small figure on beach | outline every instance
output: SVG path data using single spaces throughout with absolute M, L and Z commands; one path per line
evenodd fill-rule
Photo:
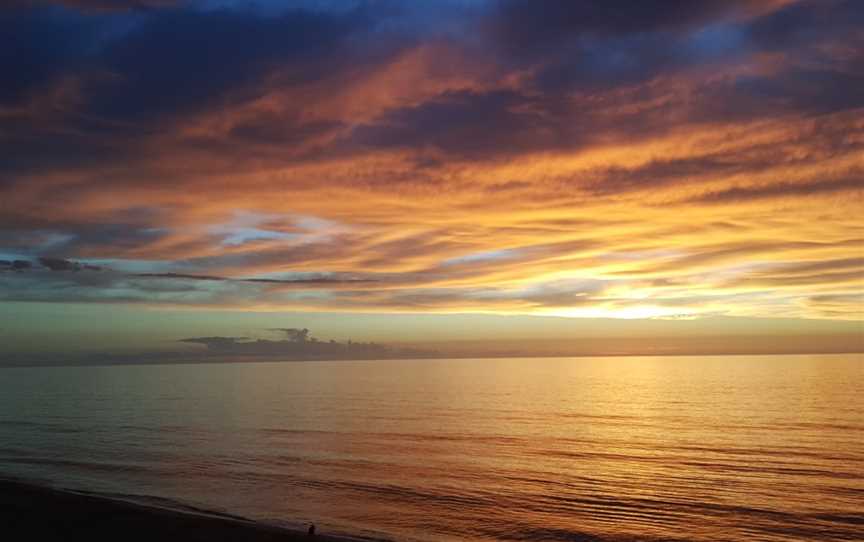
M 307 532 L 309 536 L 315 536 L 316 532 L 316 528 L 314 524 L 310 524 L 310 525 Z

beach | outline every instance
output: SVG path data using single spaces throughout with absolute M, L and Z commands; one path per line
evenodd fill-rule
M 126 542 L 164 540 L 182 540 L 186 542 L 206 541 L 265 542 L 283 542 L 296 541 L 349 542 L 348 538 L 294 531 L 239 518 L 204 512 L 188 512 L 66 490 L 46 487 L 18 481 L 0 480 L 0 524 L 5 540 L 13 541 L 20 540 L 56 541 L 77 540 L 93 542 L 122 540 Z

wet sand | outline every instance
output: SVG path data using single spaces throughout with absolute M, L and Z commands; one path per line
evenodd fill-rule
M 321 533 L 311 536 L 304 532 L 294 531 L 243 519 L 208 513 L 186 512 L 53 488 L 43 487 L 17 481 L 0 480 L 0 532 L 3 540 L 57 541 L 79 540 L 90 542 L 112 541 L 133 542 L 142 541 L 222 542 L 286 542 L 291 541 L 350 542 L 352 538 L 331 536 Z

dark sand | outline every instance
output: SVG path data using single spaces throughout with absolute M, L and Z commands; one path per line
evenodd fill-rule
M 75 492 L 38 486 L 15 481 L 0 480 L 0 540 L 12 542 L 19 540 L 36 541 L 60 541 L 79 540 L 87 542 L 109 541 L 130 542 L 145 541 L 218 542 L 222 541 L 253 542 L 297 541 L 348 542 L 349 538 L 329 536 L 322 532 L 314 536 L 234 517 L 222 517 L 217 514 L 185 512 Z

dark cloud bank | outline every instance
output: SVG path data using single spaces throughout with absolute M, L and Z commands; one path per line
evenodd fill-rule
M 432 351 L 404 348 L 396 348 L 372 342 L 340 342 L 333 340 L 323 341 L 311 336 L 308 329 L 280 328 L 271 331 L 284 333 L 286 338 L 278 340 L 218 336 L 185 338 L 179 342 L 205 346 L 205 356 L 222 357 L 261 357 L 285 360 L 313 360 L 374 359 L 426 357 L 436 354 Z
M 395 346 L 372 342 L 321 340 L 312 336 L 307 328 L 279 328 L 267 330 L 285 337 L 273 339 L 221 336 L 179 338 L 176 342 L 187 346 L 186 348 L 133 352 L 100 352 L 45 354 L 16 354 L 7 358 L 0 352 L 0 367 L 35 366 L 128 365 L 216 363 L 225 363 L 265 361 L 280 362 L 402 359 L 407 360 L 443 357 L 441 353 L 432 349 Z

